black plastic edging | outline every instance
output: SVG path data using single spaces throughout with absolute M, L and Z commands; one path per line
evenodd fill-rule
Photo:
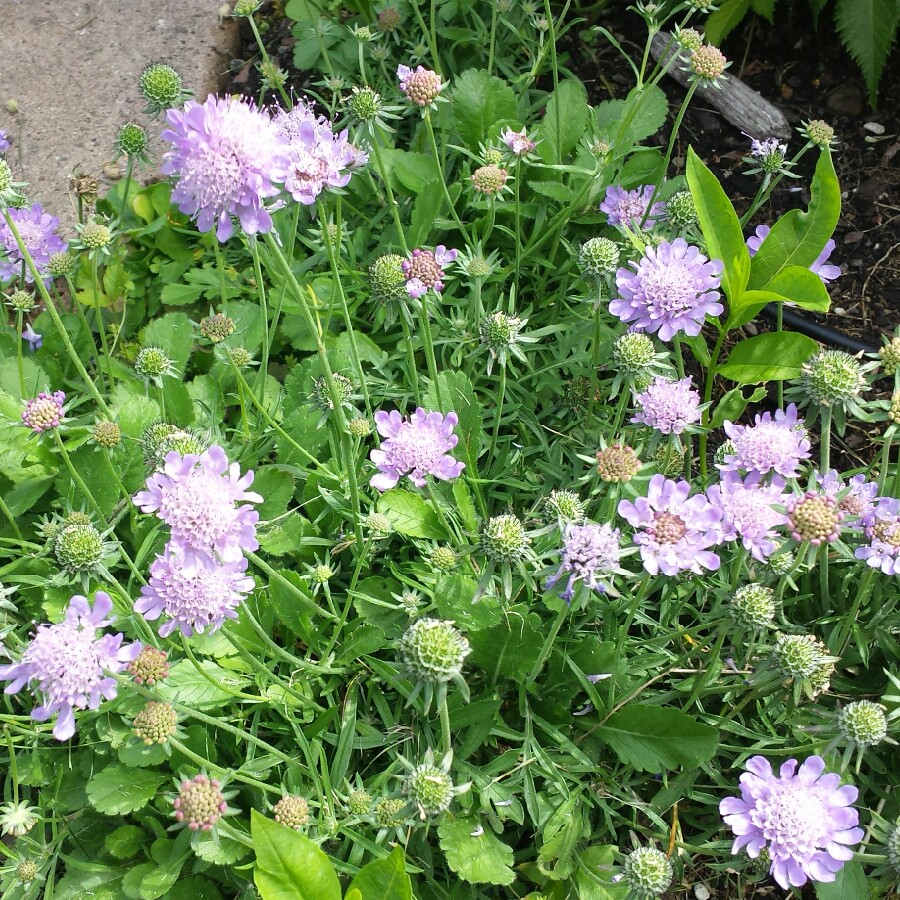
M 846 350 L 851 353 L 876 353 L 878 348 L 844 334 L 829 327 L 809 320 L 790 308 L 784 307 L 782 311 L 782 317 L 783 325 L 823 343 Z M 769 303 L 762 311 L 765 317 L 772 321 L 777 321 L 777 308 L 775 303 Z

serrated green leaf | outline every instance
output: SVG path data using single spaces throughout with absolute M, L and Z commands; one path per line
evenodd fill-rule
M 251 814 L 251 829 L 256 861 L 254 880 L 263 900 L 341 900 L 341 887 L 333 868 L 326 855 L 308 838 L 252 809 Z
M 221 892 L 215 883 L 199 875 L 190 875 L 179 880 L 170 891 L 167 900 L 222 900 Z
M 202 710 L 215 707 L 232 696 L 226 690 L 219 688 L 194 667 L 190 660 L 184 659 L 172 666 L 169 677 L 156 687 L 163 700 L 178 702 Z M 239 688 L 243 681 L 232 672 L 227 671 L 208 659 L 198 662 L 205 673 L 216 682 L 230 685 L 235 688 Z
M 460 438 L 453 455 L 465 462 L 470 471 L 474 471 L 474 462 L 477 458 L 480 450 L 482 427 L 482 410 L 470 380 L 463 372 L 454 371 L 440 373 L 435 383 L 429 383 L 425 397 L 426 406 L 430 410 L 438 410 L 445 414 L 452 411 L 456 413 L 459 419 L 455 432 Z
M 851 860 L 843 865 L 841 869 L 836 873 L 834 881 L 829 883 L 821 882 L 813 882 L 817 900 L 867 900 L 871 895 L 869 891 L 865 871 L 861 863 L 856 860 Z
M 515 873 L 511 867 L 514 858 L 512 849 L 498 838 L 489 827 L 480 826 L 477 816 L 456 818 L 449 816 L 438 827 L 440 845 L 446 856 L 449 868 L 465 881 L 476 884 L 510 885 L 515 879 Z
M 163 350 L 171 359 L 175 369 L 179 375 L 183 374 L 193 346 L 193 330 L 188 316 L 182 312 L 174 312 L 163 315 L 151 322 L 141 333 L 141 347 L 157 347 Z
M 561 163 L 576 145 L 585 132 L 589 113 L 586 91 L 581 81 L 567 80 L 561 82 L 549 97 L 539 130 L 542 140 L 538 146 L 544 160 L 553 163 Z
M 660 773 L 667 769 L 694 767 L 714 755 L 718 745 L 718 732 L 713 728 L 696 720 L 677 709 L 639 704 L 631 704 L 610 716 L 597 732 L 609 745 L 623 762 L 641 771 Z
M 718 369 L 718 375 L 741 384 L 750 384 L 791 379 L 799 376 L 803 363 L 819 349 L 817 343 L 806 336 L 790 332 L 771 332 L 746 339 L 737 344 L 732 350 L 726 363 Z
M 387 859 L 372 861 L 363 867 L 351 882 L 347 892 L 358 890 L 363 900 L 412 900 L 412 883 L 405 869 L 404 855 L 401 847 L 395 847 Z
M 846 49 L 862 70 L 868 88 L 870 103 L 874 107 L 877 99 L 878 87 L 884 67 L 890 52 L 900 17 L 900 4 L 893 0 L 837 0 L 835 11 L 836 28 Z
M 388 518 L 394 530 L 403 535 L 422 538 L 445 539 L 447 534 L 437 514 L 431 505 L 421 497 L 403 489 L 393 489 L 383 494 L 378 500 L 377 510 Z
M 220 833 L 215 839 L 208 835 L 197 841 L 193 846 L 193 850 L 199 858 L 216 865 L 230 866 L 249 855 L 251 850 L 244 844 Z
M 516 99 L 512 88 L 504 81 L 496 76 L 489 75 L 486 71 L 469 69 L 454 79 L 452 93 L 452 116 L 466 146 L 474 148 L 487 140 L 489 130 L 499 120 L 516 118 Z
M 539 654 L 544 638 L 540 617 L 535 612 L 527 612 L 521 607 L 513 607 L 504 621 L 500 622 L 494 627 L 474 632 L 469 635 L 473 661 L 493 679 L 504 678 L 516 681 L 528 675 Z
M 107 767 L 92 777 L 87 785 L 86 792 L 91 805 L 100 812 L 109 815 L 119 815 L 136 811 L 144 806 L 152 799 L 166 780 L 157 773 L 145 770 L 130 768 L 123 765 L 115 764 Z
M 750 9 L 750 0 L 723 0 L 718 9 L 714 10 L 705 21 L 703 27 L 707 40 L 718 47 L 724 38 L 734 30 Z
M 668 112 L 668 103 L 664 92 L 657 85 L 649 85 L 640 89 L 634 88 L 624 100 L 613 100 L 603 101 L 594 108 L 594 122 L 597 132 L 614 148 L 616 157 L 623 156 L 639 143 L 654 134 L 664 125 Z
M 107 851 L 116 859 L 127 859 L 137 854 L 146 844 L 148 837 L 147 833 L 140 827 L 131 825 L 125 825 L 108 834 L 104 840 L 104 845 Z

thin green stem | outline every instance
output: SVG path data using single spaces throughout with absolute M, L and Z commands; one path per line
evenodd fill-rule
M 16 519 L 3 498 L 2 494 L 0 494 L 0 510 L 8 520 L 18 541 L 23 541 L 23 536 L 20 530 Z
M 124 186 L 119 211 L 119 219 L 123 220 L 129 192 L 132 179 L 134 163 L 134 157 L 128 153 L 127 158 L 126 172 L 124 182 Z
M 448 412 L 444 406 L 440 382 L 438 378 L 439 371 L 437 367 L 427 302 L 427 293 L 421 302 L 419 317 L 423 334 L 423 343 L 430 379 L 434 385 L 439 407 L 444 412 Z
M 103 362 L 102 366 L 98 366 L 98 371 L 104 367 L 110 391 L 114 386 L 114 382 L 105 327 L 103 319 L 99 296 L 99 262 L 98 255 L 95 250 L 91 255 L 91 293 L 102 352 Z
M 702 424 L 704 429 L 699 438 L 699 463 L 701 475 L 705 482 L 707 475 L 707 454 L 708 432 L 706 428 L 709 422 L 710 410 L 708 404 L 710 403 L 717 369 L 718 360 L 727 335 L 727 330 L 722 327 L 712 353 L 705 383 L 703 401 L 705 406 L 702 416 Z
M 373 132 L 371 145 L 377 168 L 383 184 L 388 201 L 388 205 L 392 215 L 400 244 L 405 255 L 408 255 L 409 251 L 399 213 L 399 209 L 385 167 L 381 151 L 378 134 Z
M 265 792 L 280 796 L 282 793 L 281 789 L 265 783 L 234 770 L 222 767 L 206 759 L 193 751 L 176 738 L 169 737 L 168 742 L 172 749 L 185 756 L 201 768 L 215 775 L 221 775 L 229 778 L 255 787 Z
M 271 61 L 263 42 L 253 15 L 247 17 L 247 18 L 264 63 L 268 66 L 272 66 Z M 285 105 L 285 109 L 291 109 L 292 105 L 291 101 L 282 84 L 276 84 L 277 89 Z
M 452 748 L 452 738 L 449 717 L 449 711 L 447 702 L 446 693 L 444 692 L 441 697 L 439 705 L 439 714 L 441 727 L 443 751 L 445 755 L 451 752 Z
M 441 68 L 436 39 L 436 35 L 433 29 L 434 23 L 434 18 L 432 15 L 432 28 L 427 27 L 419 7 L 419 0 L 413 0 L 412 5 L 414 15 L 421 30 L 423 35 L 429 43 L 429 48 L 435 71 L 440 75 Z
M 571 610 L 569 603 L 560 600 L 560 609 L 552 627 L 546 637 L 528 678 L 529 683 L 535 682 L 542 669 L 547 658 L 550 653 L 564 621 Z
M 404 342 L 407 358 L 407 366 L 412 384 L 417 406 L 421 406 L 421 395 L 418 374 L 418 368 L 416 364 L 411 332 L 404 310 L 400 310 L 399 315 L 404 336 Z
M 489 52 L 487 70 L 490 77 L 493 73 L 493 68 L 496 40 L 498 16 L 498 5 L 496 1 L 491 3 L 492 9 L 489 44 Z
M 24 367 L 22 343 L 23 327 L 23 314 L 22 310 L 16 310 L 16 317 L 17 341 L 17 361 L 20 395 L 22 400 L 26 400 L 26 387 L 24 373 Z
M 444 197 L 449 209 L 451 217 L 455 223 L 467 245 L 471 244 L 468 232 L 458 215 L 446 184 L 446 178 L 438 149 L 431 119 L 430 111 L 426 109 L 424 119 L 433 156 L 441 174 L 440 183 Z
M 310 605 L 309 598 L 304 594 L 290 581 L 269 565 L 252 551 L 246 552 L 247 558 L 266 574 L 271 580 L 275 580 L 298 600 L 304 608 Z M 316 610 L 317 614 L 331 620 L 337 619 L 331 613 L 317 606 Z
M 261 361 L 257 375 L 254 393 L 258 392 L 261 406 L 265 407 L 266 389 L 270 349 L 268 311 L 267 299 L 260 261 L 258 243 L 255 235 L 247 235 L 247 241 L 253 262 L 254 276 L 264 327 L 263 343 Z
M 489 458 L 492 462 L 496 450 L 501 422 L 505 397 L 507 377 L 506 365 L 503 363 L 500 368 L 499 388 L 495 406 L 495 415 L 490 446 Z
M 221 691 L 237 699 L 253 702 L 266 702 L 266 698 L 261 696 L 249 694 L 223 683 L 219 681 L 210 674 L 195 657 L 186 637 L 182 633 L 181 638 L 181 643 L 182 649 L 190 662 L 194 668 L 203 679 Z

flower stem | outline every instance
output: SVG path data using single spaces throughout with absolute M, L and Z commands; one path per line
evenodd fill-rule
M 507 377 L 506 364 L 501 365 L 498 395 L 496 399 L 494 424 L 493 428 L 489 455 L 489 459 L 493 460 L 497 445 L 505 396 Z
M 93 302 L 97 328 L 99 332 L 103 361 L 102 367 L 106 370 L 106 375 L 110 391 L 114 386 L 114 381 L 104 323 L 100 304 L 98 278 L 99 280 L 99 262 L 97 252 L 92 252 L 91 257 L 91 294 Z
M 542 646 L 538 657 L 527 680 L 534 683 L 541 671 L 564 621 L 571 610 L 570 604 L 564 601 L 560 601 L 561 607 L 550 631 L 547 635 Z
M 406 256 L 409 252 L 404 232 L 400 218 L 398 205 L 395 199 L 391 185 L 385 169 L 377 134 L 372 133 L 371 146 L 378 170 L 384 186 L 388 201 L 388 205 L 392 215 L 400 244 Z
M 446 692 L 443 691 L 439 705 L 439 712 L 441 728 L 443 749 L 445 755 L 451 752 L 452 748 L 452 739 L 449 718 L 449 711 L 447 701 Z
M 299 590 L 295 585 L 274 569 L 252 551 L 246 551 L 246 557 L 272 579 L 278 582 L 281 586 L 285 588 L 299 600 L 304 607 L 308 607 L 310 602 L 308 597 Z M 320 607 L 316 607 L 316 614 L 331 620 L 338 618 Z
M 174 737 L 169 737 L 168 742 L 172 748 L 202 768 L 217 776 L 226 776 L 231 779 L 256 787 L 260 790 L 281 796 L 281 790 L 237 771 L 225 768 L 211 762 L 190 749 Z
M 452 218 L 460 232 L 466 244 L 470 245 L 470 239 L 466 228 L 461 221 L 456 211 L 454 203 L 449 194 L 439 152 L 437 146 L 430 111 L 426 110 L 424 114 L 424 118 L 431 148 L 438 169 L 441 173 L 440 184 Z

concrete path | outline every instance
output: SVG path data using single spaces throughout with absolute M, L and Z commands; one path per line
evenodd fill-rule
M 60 218 L 65 236 L 73 236 L 74 203 L 68 192 L 69 175 L 77 168 L 108 183 L 116 174 L 110 167 L 118 127 L 131 120 L 144 124 L 155 137 L 162 128 L 161 121 L 148 121 L 138 89 L 138 76 L 147 63 L 161 61 L 176 68 L 198 99 L 217 89 L 219 76 L 227 70 L 236 45 L 236 26 L 227 15 L 232 4 L 217 0 L 0 0 L 0 129 L 5 130 L 13 143 L 6 156 L 18 180 L 28 181 L 28 200 L 41 202 L 46 210 Z M 158 141 L 153 142 L 154 175 L 162 153 Z M 9 113 L 7 101 L 16 101 L 18 113 Z

